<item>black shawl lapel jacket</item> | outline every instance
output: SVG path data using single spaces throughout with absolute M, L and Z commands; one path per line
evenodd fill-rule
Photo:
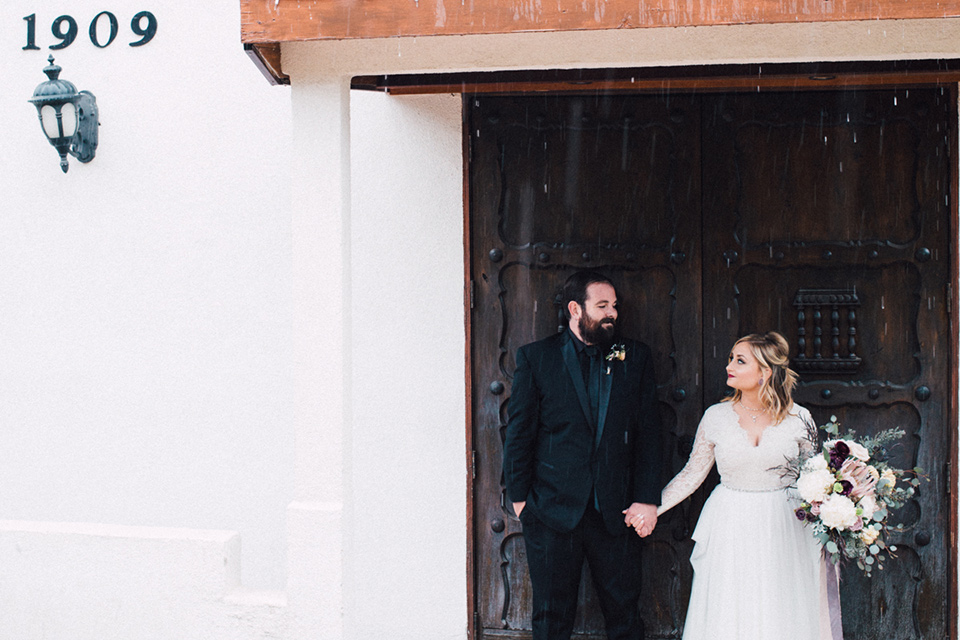
M 660 504 L 661 433 L 654 372 L 649 348 L 643 343 L 624 339 L 625 359 L 605 360 L 601 380 L 597 425 L 590 415 L 589 401 L 572 335 L 568 330 L 518 349 L 504 447 L 504 474 L 507 496 L 513 502 L 523 501 L 542 522 L 561 532 L 574 529 L 592 498 L 594 487 L 606 528 L 613 534 L 627 532 L 621 512 L 634 502 Z

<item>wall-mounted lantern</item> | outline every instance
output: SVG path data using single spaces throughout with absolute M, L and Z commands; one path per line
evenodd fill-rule
M 87 163 L 94 159 L 98 141 L 98 110 L 95 96 L 88 91 L 78 91 L 75 85 L 68 81 L 58 79 L 62 68 L 54 64 L 54 59 L 52 55 L 48 58 L 49 65 L 42 70 L 47 75 L 48 80 L 38 85 L 29 101 L 36 106 L 44 134 L 60 155 L 60 167 L 65 174 L 69 169 L 67 157 L 68 152 L 82 162 Z

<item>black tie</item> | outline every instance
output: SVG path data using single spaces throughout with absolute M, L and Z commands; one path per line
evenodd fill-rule
M 602 364 L 600 350 L 595 346 L 589 345 L 585 345 L 585 353 L 589 359 L 588 388 L 588 393 L 594 430 L 599 430 L 599 403 L 601 366 Z M 598 513 L 601 513 L 599 498 L 595 485 L 592 490 L 593 498 L 593 506 Z
M 600 384 L 600 373 L 601 367 L 599 351 L 596 346 L 586 345 L 585 350 L 590 362 L 587 386 L 591 412 L 591 417 L 595 428 L 599 426 L 599 406 Z

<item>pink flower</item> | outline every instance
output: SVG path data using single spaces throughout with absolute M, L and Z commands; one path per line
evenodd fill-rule
M 848 458 L 842 465 L 839 471 L 842 479 L 849 481 L 853 485 L 850 495 L 855 498 L 866 495 L 873 492 L 875 486 L 878 481 L 870 471 L 870 468 L 862 461 L 852 458 Z

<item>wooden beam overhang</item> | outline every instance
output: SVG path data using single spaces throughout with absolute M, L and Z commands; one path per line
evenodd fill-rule
M 836 89 L 904 88 L 960 83 L 960 60 L 918 60 L 912 61 L 732 65 L 569 70 L 366 76 L 355 77 L 351 83 L 352 89 L 380 91 L 398 95 L 450 93 L 475 94 L 504 94 L 548 92 L 599 93 L 726 92 L 745 91 L 802 91 Z
M 497 34 L 507 33 L 717 25 L 940 18 L 960 17 L 960 0 L 654 0 L 639 3 L 635 0 L 556 0 L 552 2 L 525 2 L 520 0 L 325 0 L 241 0 L 241 42 L 254 45 L 295 41 L 413 36 Z
M 261 44 L 244 44 L 244 49 L 256 66 L 272 85 L 290 85 L 290 78 L 281 71 L 281 52 L 279 43 L 265 43 Z
M 938 19 L 960 17 L 960 0 L 682 0 L 653 0 L 638 3 L 634 0 L 559 0 L 543 3 L 519 0 L 294 0 L 241 0 L 241 38 L 245 50 L 272 84 L 289 84 L 289 78 L 281 70 L 279 45 L 283 42 L 453 35 L 466 35 L 749 24 L 799 23 L 911 19 Z

